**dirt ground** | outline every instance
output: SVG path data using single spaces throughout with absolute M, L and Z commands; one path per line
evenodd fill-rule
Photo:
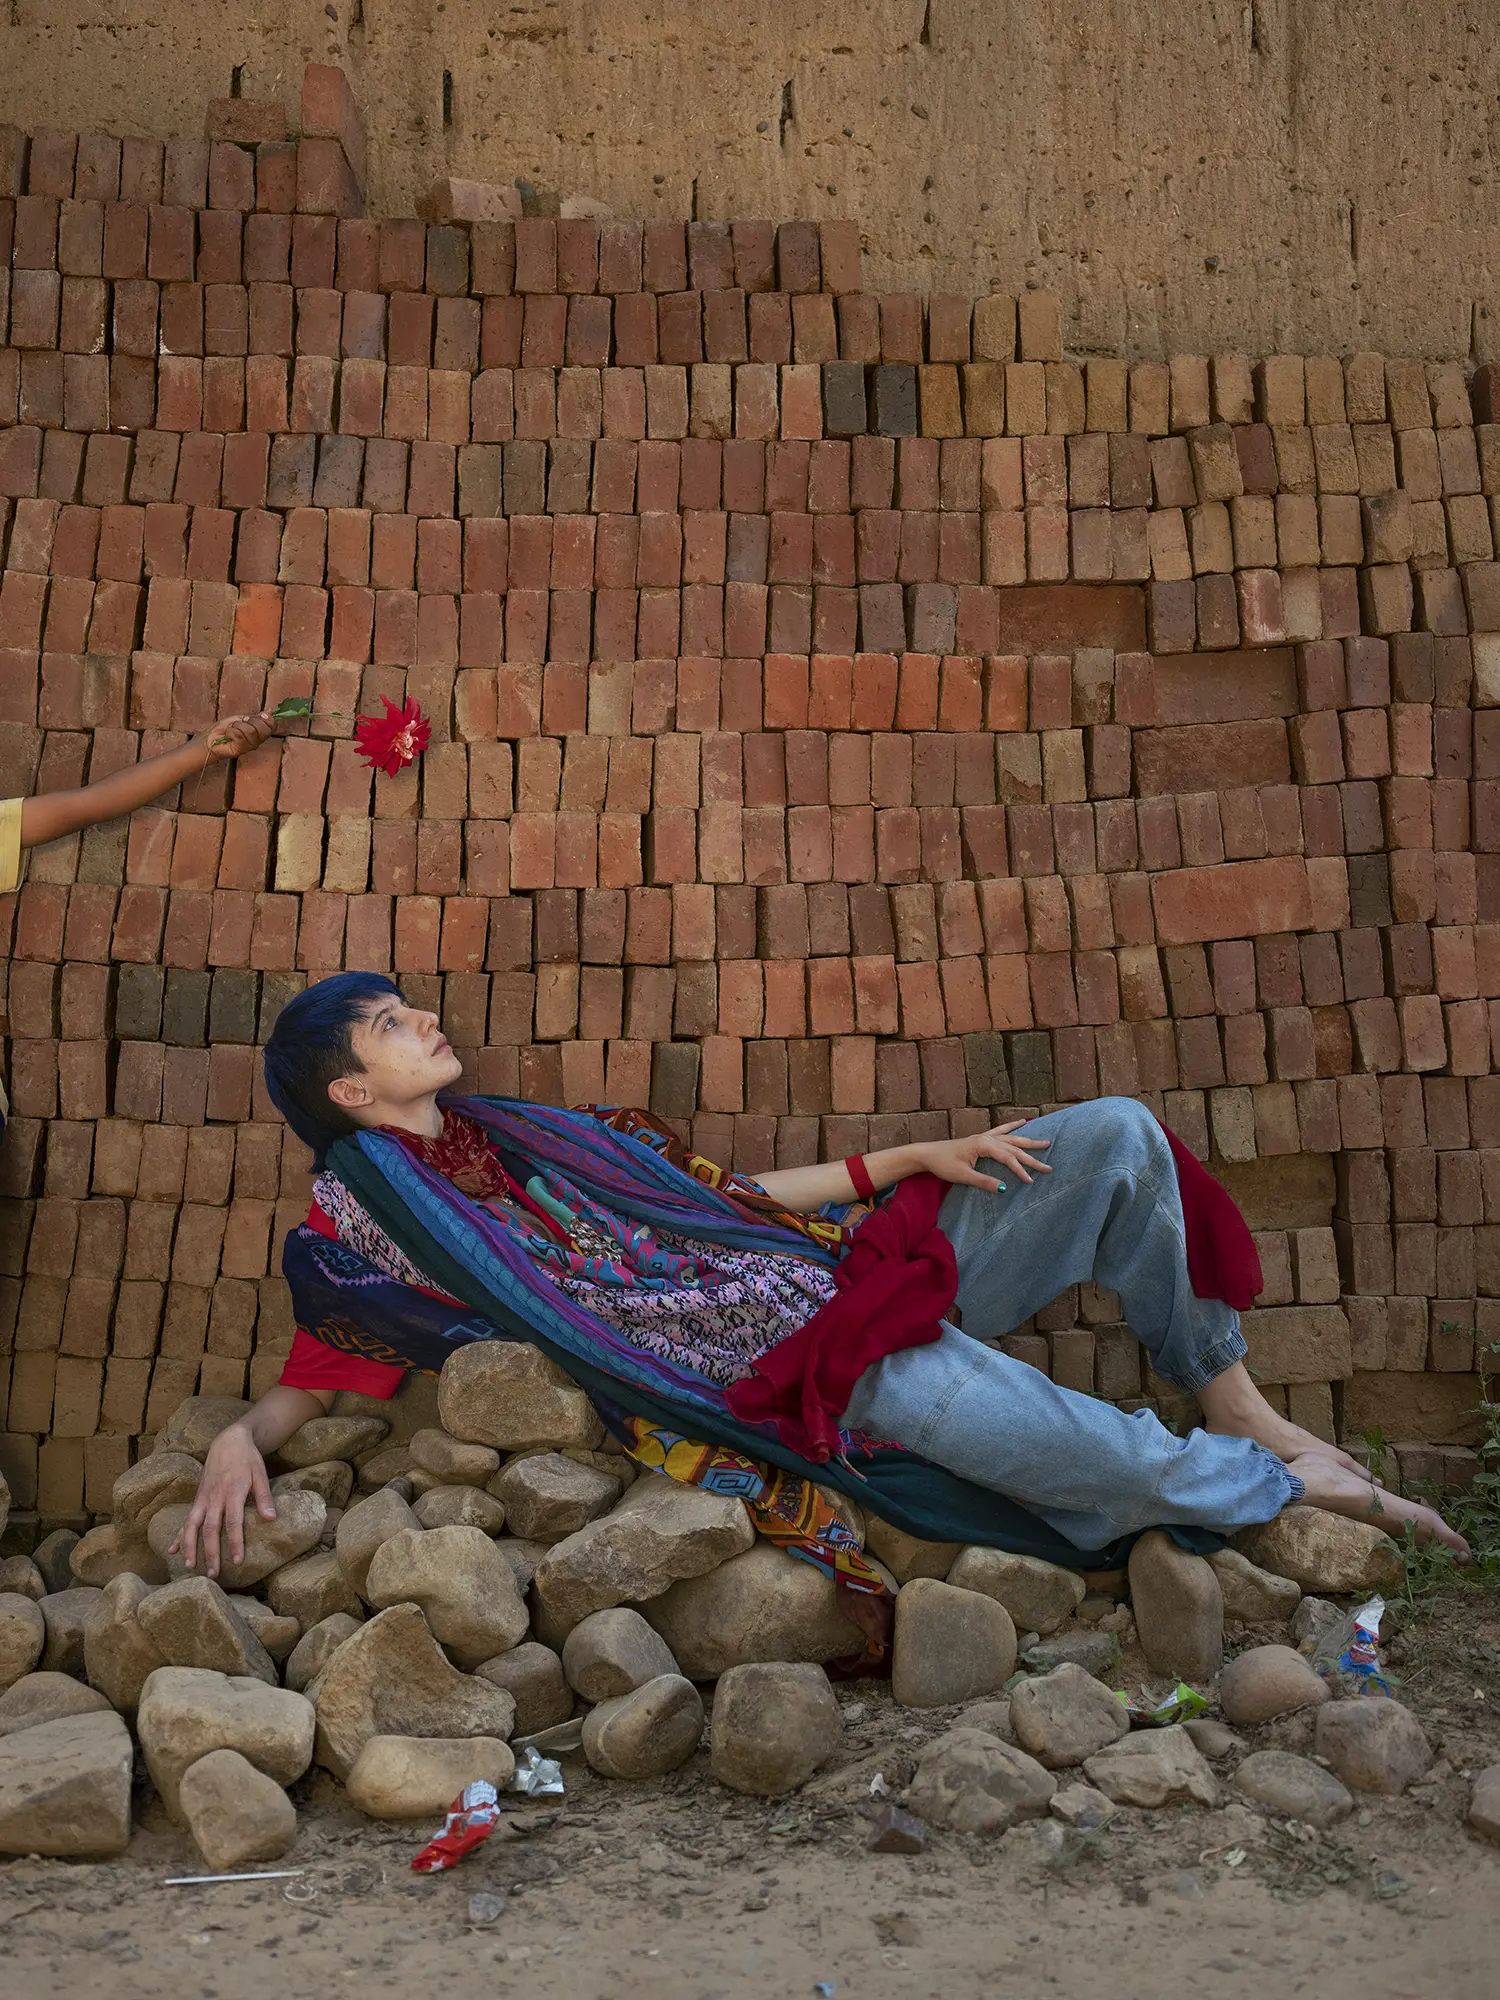
M 269 1991 L 516 1996 L 516 2000 L 768 2000 L 830 1993 L 838 2000 L 975 2000 L 1025 1991 L 1063 2000 L 1168 2000 L 1308 1993 L 1320 2000 L 1494 2000 L 1500 1853 L 1464 1830 L 1469 1774 L 1500 1759 L 1500 1612 L 1491 1596 L 1464 1594 L 1439 1602 L 1397 1644 L 1408 1700 L 1440 1753 L 1431 1779 L 1399 1800 L 1370 1799 L 1328 1836 L 1250 1814 L 1241 1806 L 1121 1814 L 1105 1828 L 1045 1852 L 1026 1826 L 997 1841 L 938 1833 L 919 1857 L 867 1854 L 874 1774 L 898 1794 L 923 1743 L 949 1726 L 955 1713 L 898 1710 L 883 1683 L 845 1683 L 846 1748 L 838 1764 L 785 1801 L 746 1800 L 713 1783 L 704 1754 L 663 1781 L 627 1786 L 593 1778 L 577 1756 L 567 1760 L 565 1800 L 518 1800 L 494 1838 L 450 1875 L 415 1877 L 408 1861 L 434 1828 L 365 1822 L 320 1773 L 295 1788 L 302 1821 L 289 1881 L 168 1888 L 165 1877 L 202 1871 L 189 1839 L 146 1803 L 128 1855 L 97 1866 L 22 1859 L 0 1866 L 0 1990 L 35 2000 L 104 1988 L 119 2000 L 257 2000 Z M 1308 1748 L 1306 1717 L 1244 1733 L 1249 1747 Z M 505 1908 L 488 1923 L 471 1922 L 470 1896 L 498 1892 Z

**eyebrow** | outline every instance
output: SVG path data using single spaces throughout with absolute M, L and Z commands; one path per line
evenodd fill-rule
M 386 1002 L 381 1005 L 370 1015 L 366 1018 L 365 1025 L 372 1029 L 378 1026 L 385 1019 L 394 1016 L 395 1002 Z

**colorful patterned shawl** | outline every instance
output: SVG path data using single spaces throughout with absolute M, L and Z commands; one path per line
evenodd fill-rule
M 825 1570 L 847 1589 L 873 1596 L 889 1588 L 817 1487 L 820 1482 L 907 1533 L 929 1540 L 982 1543 L 1084 1570 L 1117 1568 L 1129 1550 L 1125 1538 L 1098 1550 L 1080 1550 L 1014 1502 L 891 1445 L 843 1431 L 837 1457 L 816 1466 L 790 1449 L 773 1424 L 750 1424 L 734 1416 L 720 1386 L 628 1343 L 539 1272 L 525 1221 L 478 1205 L 388 1134 L 364 1131 L 331 1147 L 326 1168 L 431 1288 L 392 1278 L 359 1250 L 303 1227 L 287 1237 L 283 1261 L 298 1324 L 317 1339 L 366 1358 L 437 1373 L 455 1346 L 479 1339 L 517 1339 L 535 1343 L 587 1391 L 606 1426 L 640 1459 L 676 1476 L 739 1491 L 763 1531 Z M 833 1269 L 864 1209 L 803 1216 L 784 1210 L 755 1185 L 685 1151 L 667 1129 L 642 1114 L 611 1107 L 566 1110 L 513 1100 L 465 1098 L 450 1101 L 482 1125 L 509 1173 L 521 1184 L 565 1185 L 617 1230 L 634 1220 L 693 1239 L 763 1250 L 781 1248 Z M 1190 1532 L 1182 1538 L 1212 1549 L 1219 1538 Z

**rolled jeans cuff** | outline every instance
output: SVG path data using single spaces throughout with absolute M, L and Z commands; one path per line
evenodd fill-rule
M 1276 1511 L 1293 1504 L 1300 1504 L 1305 1498 L 1305 1485 L 1301 1478 L 1291 1472 L 1286 1463 L 1267 1448 L 1252 1440 L 1253 1449 L 1268 1462 L 1268 1468 L 1279 1482 L 1286 1489 L 1284 1498 Z
M 1152 1367 L 1172 1386 L 1189 1393 L 1196 1393 L 1246 1356 L 1248 1348 L 1244 1337 L 1237 1324 L 1212 1345 L 1192 1357 L 1190 1365 L 1179 1365 L 1175 1370 L 1163 1366 L 1163 1356 L 1153 1356 Z

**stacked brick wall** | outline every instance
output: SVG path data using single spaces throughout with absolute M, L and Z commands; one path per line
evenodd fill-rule
M 336 71 L 310 70 L 298 141 L 265 106 L 217 105 L 205 140 L 153 142 L 44 130 L 0 135 L 0 796 L 70 785 L 175 742 L 220 714 L 312 693 L 321 718 L 150 810 L 36 853 L 20 896 L 0 902 L 13 1119 L 0 1154 L 0 1461 L 19 1502 L 14 1535 L 107 1508 L 111 1481 L 184 1394 L 266 1387 L 291 1335 L 276 1245 L 306 1204 L 308 1161 L 265 1102 L 254 1052 L 289 994 L 342 965 L 390 971 L 441 1015 L 475 1087 L 548 1101 L 646 1101 L 709 1153 L 750 1171 L 955 1132 L 1108 1091 L 1140 1096 L 1232 1185 L 1258 1230 L 1268 1290 L 1248 1329 L 1267 1393 L 1322 1432 L 1385 1430 L 1410 1473 L 1461 1474 L 1477 1396 L 1476 1347 L 1500 1333 L 1500 1082 L 1490 1074 L 1500 954 L 1500 436 L 1492 373 L 1372 356 L 1182 356 L 1165 365 L 1063 356 L 1056 300 L 866 295 L 854 226 L 527 218 L 514 191 L 443 184 L 425 221 L 364 218 L 359 118 Z M 1007 1342 L 1060 1380 L 1124 1401 L 1162 1400 L 1110 1295 L 1083 1286 Z M 420 770 L 373 781 L 352 751 L 351 716 L 410 693 L 435 734 Z

